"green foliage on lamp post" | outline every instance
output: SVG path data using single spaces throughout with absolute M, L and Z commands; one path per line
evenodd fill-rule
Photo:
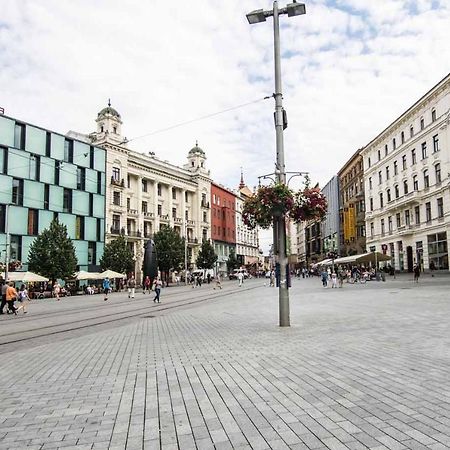
M 153 239 L 155 244 L 158 257 L 158 266 L 160 271 L 167 273 L 171 270 L 179 270 L 184 266 L 185 250 L 185 240 L 174 229 L 167 225 L 161 227 L 160 231 L 155 234 Z
M 197 267 L 201 269 L 214 269 L 218 257 L 215 253 L 214 249 L 209 240 L 203 240 L 196 262 Z
M 30 271 L 37 273 L 48 278 L 54 282 L 58 279 L 64 279 L 73 277 L 78 263 L 73 242 L 68 236 L 66 226 L 58 222 L 58 220 L 53 220 L 48 229 L 44 229 L 33 242 L 30 247 L 28 261 L 28 266 Z
M 103 270 L 107 270 L 109 269 L 121 273 L 127 273 L 134 272 L 135 264 L 134 254 L 128 246 L 124 236 L 119 236 L 118 238 L 106 244 L 105 245 L 103 255 L 100 261 L 100 265 Z

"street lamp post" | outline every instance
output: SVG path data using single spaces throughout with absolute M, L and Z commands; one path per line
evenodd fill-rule
M 185 223 L 185 249 L 184 247 L 185 255 L 185 284 L 187 287 L 188 283 L 187 275 L 188 265 L 188 256 L 187 258 L 188 252 L 188 244 L 187 246 L 188 240 L 187 223 Z
M 276 174 L 278 183 L 286 184 L 286 175 L 284 157 L 284 152 L 283 131 L 287 126 L 286 114 L 283 108 L 282 103 L 281 67 L 280 48 L 279 17 L 282 14 L 286 14 L 290 17 L 306 13 L 305 5 L 295 1 L 280 9 L 276 0 L 273 3 L 273 10 L 264 11 L 263 9 L 250 12 L 247 16 L 248 22 L 252 24 L 266 21 L 267 17 L 273 16 L 274 42 L 275 89 L 273 96 L 275 100 L 275 119 L 276 141 Z M 286 250 L 286 225 L 284 217 L 276 217 L 274 220 L 274 243 L 278 257 L 280 270 L 279 277 L 279 325 L 283 327 L 290 326 L 290 320 L 288 282 L 288 264 Z

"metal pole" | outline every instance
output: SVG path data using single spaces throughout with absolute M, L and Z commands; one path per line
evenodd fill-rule
M 273 4 L 274 44 L 275 87 L 275 91 L 274 95 L 275 101 L 275 118 L 276 140 L 276 170 L 278 183 L 286 183 L 285 165 L 284 158 L 283 125 L 283 115 L 282 96 L 281 73 L 280 42 L 279 23 L 279 13 L 277 0 Z M 278 256 L 280 267 L 279 300 L 279 325 L 283 327 L 290 326 L 290 316 L 287 268 L 286 241 L 286 225 L 284 216 L 276 218 L 278 228 L 278 240 L 277 244 L 278 250 Z
M 9 204 L 7 204 L 5 210 L 5 222 L 6 242 L 5 263 L 5 283 L 8 279 L 9 275 L 9 270 L 10 248 L 10 243 L 9 222 Z
M 188 267 L 187 260 L 187 223 L 185 226 L 185 283 L 186 287 L 188 285 L 187 272 L 187 265 Z

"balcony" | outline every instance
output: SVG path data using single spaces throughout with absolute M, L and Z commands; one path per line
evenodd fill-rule
M 173 220 L 175 224 L 182 224 L 183 221 L 182 218 L 176 217 L 174 217 Z
M 143 212 L 144 219 L 145 218 L 153 218 L 154 216 L 155 215 L 151 212 L 148 212 L 147 211 Z
M 153 234 L 150 232 L 144 230 L 143 237 L 146 239 L 153 239 Z
M 163 214 L 165 215 L 159 215 L 159 217 L 160 221 L 169 222 L 169 215 L 167 214 Z
M 133 216 L 137 217 L 138 215 L 138 211 L 135 209 L 129 209 L 128 208 L 127 213 L 129 216 Z
M 117 235 L 121 235 L 125 234 L 125 229 L 123 228 L 121 229 L 117 227 L 111 226 L 110 231 L 111 234 Z
M 206 208 L 210 208 L 210 203 L 206 201 L 202 200 L 201 203 L 201 207 Z
M 141 237 L 141 231 L 137 230 L 127 230 L 127 236 L 132 237 Z
M 124 188 L 125 186 L 125 184 L 124 179 L 115 179 L 112 175 L 111 177 L 111 185 Z
M 187 241 L 189 245 L 190 244 L 191 244 L 195 245 L 199 243 L 197 238 L 188 237 Z
M 195 221 L 193 220 L 187 220 L 187 225 L 189 226 L 193 226 L 195 225 Z

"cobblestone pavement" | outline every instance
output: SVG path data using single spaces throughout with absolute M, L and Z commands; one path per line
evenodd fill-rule
M 248 281 L 260 287 L 184 309 L 146 318 L 137 317 L 134 322 L 64 340 L 59 340 L 15 351 L 13 346 L 0 356 L 0 449 L 108 449 L 112 450 L 157 449 L 368 449 L 450 449 L 450 315 L 449 278 L 426 278 L 416 285 L 404 277 L 384 283 L 371 282 L 364 285 L 345 285 L 343 289 L 323 289 L 319 279 L 295 280 L 291 293 L 291 328 L 278 328 L 278 301 L 276 289 L 264 286 L 262 280 Z M 199 295 L 193 289 L 185 295 Z

